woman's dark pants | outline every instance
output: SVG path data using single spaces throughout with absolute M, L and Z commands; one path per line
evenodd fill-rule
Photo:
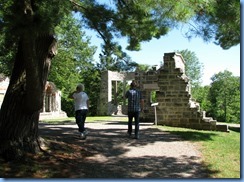
M 84 132 L 85 130 L 85 126 L 84 128 L 87 113 L 88 111 L 87 109 L 83 109 L 81 110 L 77 110 L 75 113 L 76 125 L 77 123 L 79 130 L 78 128 L 79 132 Z

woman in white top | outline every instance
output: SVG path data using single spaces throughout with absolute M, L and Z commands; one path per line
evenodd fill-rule
M 78 129 L 80 133 L 80 137 L 84 138 L 85 139 L 87 132 L 85 128 L 85 122 L 87 114 L 89 107 L 89 99 L 88 95 L 84 92 L 84 86 L 83 84 L 79 84 L 78 86 L 77 84 L 76 91 L 72 92 L 69 97 L 73 99 L 74 99 L 75 114 L 76 122 L 78 126 Z

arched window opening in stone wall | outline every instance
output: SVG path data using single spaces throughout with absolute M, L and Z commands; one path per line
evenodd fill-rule
M 45 88 L 44 98 L 42 99 L 44 99 L 43 103 L 43 107 L 42 112 L 55 112 L 61 110 L 61 106 L 60 103 L 61 103 L 60 101 L 61 97 L 59 97 L 59 94 L 57 89 L 54 83 L 50 82 L 47 82 Z

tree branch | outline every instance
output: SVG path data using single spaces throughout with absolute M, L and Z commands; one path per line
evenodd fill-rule
M 76 6 L 85 10 L 87 10 L 85 7 L 78 3 L 73 0 L 69 0 L 70 2 Z

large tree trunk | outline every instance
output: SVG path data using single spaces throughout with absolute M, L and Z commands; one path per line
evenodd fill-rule
M 35 17 L 34 1 L 24 0 L 20 0 L 14 4 L 12 9 L 20 21 L 16 21 L 16 31 L 14 31 L 17 42 L 18 48 L 16 53 L 14 66 L 10 80 L 10 83 L 3 101 L 0 112 L 0 155 L 8 160 L 15 159 L 20 157 L 27 152 L 36 152 L 39 150 L 38 143 L 38 128 L 39 114 L 43 104 L 43 91 L 44 91 L 51 62 L 51 58 L 56 54 L 56 41 L 53 36 L 43 30 L 40 25 L 44 25 L 44 23 L 39 19 Z M 44 30 L 49 30 L 48 28 Z
M 25 34 L 20 39 L 18 45 L 18 50 L 16 55 L 14 68 L 10 79 L 10 83 L 5 96 L 0 112 L 0 155 L 8 160 L 15 159 L 20 157 L 27 152 L 34 152 L 38 151 L 38 128 L 39 114 L 43 104 L 43 93 L 47 79 L 48 74 L 51 61 L 51 59 L 56 52 L 56 41 L 52 35 L 47 34 L 37 35 L 37 34 L 27 30 Z

